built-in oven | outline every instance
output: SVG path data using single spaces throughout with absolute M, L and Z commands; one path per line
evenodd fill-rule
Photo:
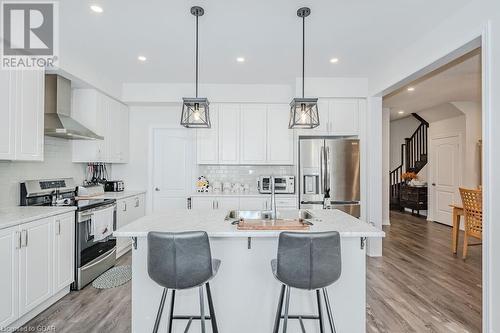
M 116 228 L 116 203 L 111 199 L 109 203 L 87 208 L 83 207 L 78 209 L 76 213 L 75 254 L 75 280 L 72 286 L 72 290 L 80 290 L 104 272 L 115 265 L 116 259 L 116 240 L 112 235 L 100 240 L 96 241 L 93 232 L 94 215 L 100 210 L 109 209 L 113 210 L 113 219 L 112 223 L 114 231 Z

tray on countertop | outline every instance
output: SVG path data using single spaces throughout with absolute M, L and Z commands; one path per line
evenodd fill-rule
M 307 230 L 311 227 L 309 223 L 301 219 L 286 219 L 270 220 L 260 219 L 256 220 L 252 219 L 241 219 L 237 225 L 237 230 Z

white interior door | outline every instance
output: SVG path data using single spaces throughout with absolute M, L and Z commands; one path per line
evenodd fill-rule
M 155 129 L 153 136 L 153 212 L 164 211 L 171 209 L 180 209 L 187 208 L 187 198 L 192 191 L 192 185 L 194 180 L 192 176 L 193 166 L 193 135 L 194 131 L 183 129 Z
M 430 192 L 432 203 L 432 217 L 434 221 L 449 225 L 452 225 L 452 210 L 448 205 L 461 202 L 458 189 L 460 185 L 460 178 L 462 158 L 460 155 L 460 146 L 461 144 L 459 135 L 455 135 L 446 137 L 431 139 L 431 143 L 432 157 L 431 161 L 432 175 Z

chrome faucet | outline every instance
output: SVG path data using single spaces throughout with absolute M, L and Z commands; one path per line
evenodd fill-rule
M 277 218 L 276 204 L 275 195 L 275 177 L 271 175 L 270 180 L 271 198 L 271 211 L 272 209 L 271 216 L 272 220 L 276 220 Z

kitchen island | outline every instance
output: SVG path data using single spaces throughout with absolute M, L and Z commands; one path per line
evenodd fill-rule
M 134 241 L 132 256 L 132 332 L 137 333 L 152 331 L 162 292 L 162 288 L 149 278 L 147 271 L 147 232 L 153 231 L 178 232 L 200 230 L 206 231 L 210 237 L 212 256 L 223 261 L 216 277 L 212 280 L 211 285 L 219 330 L 223 333 L 271 333 L 279 296 L 280 284 L 272 275 L 270 261 L 276 257 L 279 231 L 242 231 L 225 219 L 228 212 L 199 210 L 178 210 L 167 213 L 148 215 L 114 232 L 116 237 L 132 237 Z M 384 232 L 339 210 L 311 210 L 311 232 L 338 231 L 341 237 L 342 265 L 342 275 L 336 283 L 328 288 L 334 316 L 338 332 L 360 333 L 365 332 L 366 290 L 366 238 L 384 237 Z M 317 314 L 315 293 L 295 289 L 291 291 L 290 314 Z M 199 298 L 197 288 L 178 292 L 176 296 L 175 314 L 190 315 L 199 315 Z M 319 326 L 316 320 L 304 320 L 308 332 L 319 331 Z M 175 320 L 172 332 L 184 332 L 187 321 Z M 299 210 L 280 211 L 281 218 L 294 218 L 299 216 Z M 288 332 L 301 332 L 299 320 L 290 320 Z M 165 332 L 169 310 L 166 306 L 159 332 Z M 200 332 L 200 325 L 196 321 L 191 327 L 190 332 Z M 207 332 L 211 330 L 208 323 Z

